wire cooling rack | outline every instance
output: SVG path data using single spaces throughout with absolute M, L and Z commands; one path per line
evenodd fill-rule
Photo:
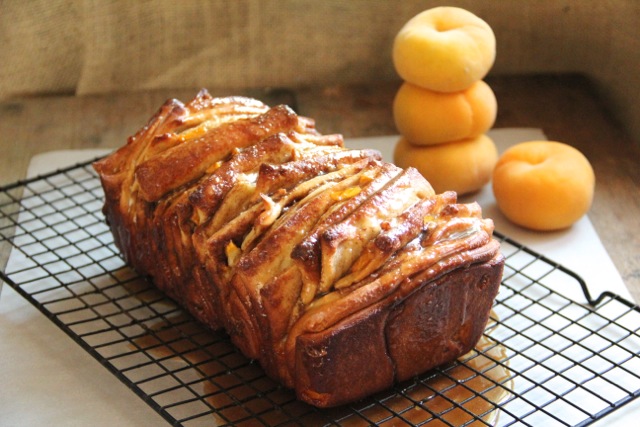
M 476 349 L 460 359 L 363 401 L 331 410 L 320 410 L 297 401 L 293 394 L 265 376 L 259 365 L 238 353 L 225 334 L 208 331 L 125 265 L 114 245 L 101 212 L 103 192 L 89 162 L 0 188 L 0 278 L 30 302 L 77 343 L 173 425 L 195 426 L 376 425 L 384 426 L 419 425 L 586 426 L 637 398 L 640 393 L 640 307 L 608 292 L 593 300 L 583 280 L 572 272 L 504 236 L 498 235 L 507 260 L 502 286 L 493 309 L 492 320 Z M 590 304 L 579 304 L 551 290 L 560 286 L 581 286 Z

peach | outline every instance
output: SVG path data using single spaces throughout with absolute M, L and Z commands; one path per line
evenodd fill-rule
M 450 190 L 455 191 L 460 195 L 474 192 L 480 189 L 490 181 L 492 172 L 498 158 L 498 153 L 495 144 L 491 138 L 484 134 L 475 138 L 429 146 L 419 146 L 411 143 L 402 135 L 394 148 L 394 162 L 401 167 L 414 167 L 429 181 L 436 192 L 440 193 Z
M 591 165 L 585 156 L 572 146 L 557 141 L 532 141 L 520 143 L 511 147 L 501 155 L 493 173 L 493 189 L 498 207 L 508 219 L 516 224 L 530 229 L 543 231 L 567 228 L 584 215 L 589 209 L 592 203 L 595 184 L 595 176 Z
M 497 101 L 491 88 L 484 81 L 480 80 L 464 91 L 448 93 L 435 92 L 406 82 L 399 89 L 394 99 L 393 106 L 393 114 L 396 126 L 399 132 L 415 145 L 428 145 L 473 138 L 485 133 L 492 127 L 495 121 L 497 112 Z
M 410 19 L 396 35 L 392 50 L 392 59 L 397 72 L 403 80 L 424 88 L 440 92 L 452 92 L 464 90 L 477 81 L 483 79 L 493 65 L 496 53 L 496 39 L 491 27 L 483 20 L 474 14 L 462 8 L 442 6 L 426 10 Z

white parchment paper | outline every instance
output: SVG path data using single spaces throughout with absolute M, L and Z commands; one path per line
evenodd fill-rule
M 161 417 L 39 312 L 8 286 L 4 286 L 0 301 L 0 420 L 2 426 L 137 426 L 162 425 L 166 423 Z M 497 208 L 489 185 L 480 192 L 462 201 L 478 200 L 486 216 L 494 219 L 497 230 L 579 274 L 585 279 L 593 297 L 605 290 L 610 290 L 630 299 L 628 291 L 587 216 L 569 229 L 551 233 L 538 233 L 525 230 L 509 223 Z M 93 150 L 46 152 L 33 158 L 29 168 L 29 177 L 93 158 L 106 152 Z M 517 142 L 546 138 L 540 129 L 497 129 L 490 132 L 500 151 Z M 354 148 L 374 148 L 380 150 L 386 160 L 392 161 L 392 152 L 398 136 L 349 139 L 347 145 Z M 634 403 L 608 416 L 597 425 L 626 426 L 640 406 L 637 398 Z M 576 301 L 584 301 L 581 289 L 556 289 Z

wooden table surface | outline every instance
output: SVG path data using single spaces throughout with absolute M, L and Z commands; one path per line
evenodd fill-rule
M 640 161 L 640 145 L 630 139 L 608 112 L 588 79 L 574 75 L 551 76 L 499 76 L 486 79 L 498 98 L 499 112 L 495 127 L 540 127 L 550 139 L 566 142 L 581 150 L 593 164 L 597 180 L 594 202 L 589 214 L 591 221 L 635 300 L 640 301 Z M 195 89 L 78 97 L 70 96 L 33 97 L 0 102 L 0 186 L 24 178 L 30 159 L 35 154 L 57 149 L 114 148 L 123 144 L 127 137 L 140 128 L 167 98 L 173 97 L 186 101 L 195 95 Z M 243 94 L 257 97 L 270 104 L 287 103 L 299 113 L 316 119 L 318 129 L 324 133 L 342 133 L 346 138 L 397 134 L 392 118 L 391 104 L 399 83 L 385 82 L 373 85 L 323 87 L 298 90 L 272 89 L 246 91 L 212 90 L 213 95 Z

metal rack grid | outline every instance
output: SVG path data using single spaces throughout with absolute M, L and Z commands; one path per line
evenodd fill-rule
M 297 401 L 292 393 L 268 378 L 254 361 L 246 359 L 233 347 L 225 334 L 208 331 L 152 286 L 135 275 L 121 260 L 101 213 L 103 193 L 89 162 L 0 188 L 0 277 L 173 425 L 195 426 L 204 425 L 346 425 L 450 425 L 587 426 L 640 396 L 640 307 L 608 292 L 593 300 L 583 280 L 558 264 L 499 234 L 507 261 L 503 281 L 486 334 L 474 351 L 457 361 L 363 401 L 340 408 L 320 410 Z M 589 305 L 572 301 L 551 290 L 563 286 L 581 286 Z

